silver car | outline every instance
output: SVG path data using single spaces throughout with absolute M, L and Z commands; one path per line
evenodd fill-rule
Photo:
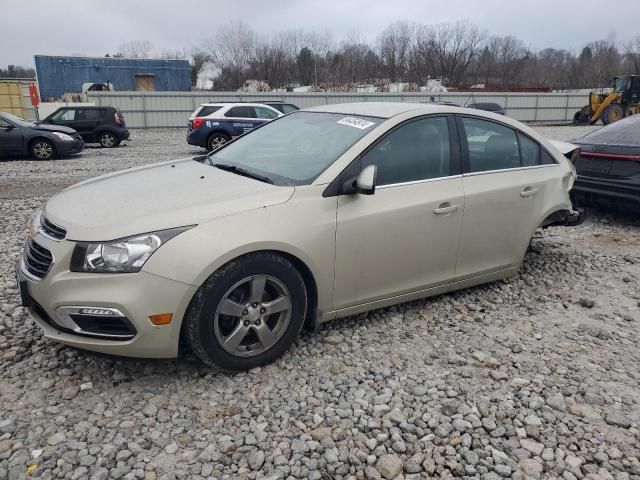
M 229 143 L 203 161 L 185 159 L 141 167 L 82 182 L 55 195 L 35 217 L 17 272 L 23 303 L 49 339 L 77 347 L 117 355 L 164 358 L 177 356 L 184 345 L 207 364 L 232 369 L 246 369 L 273 361 L 289 348 L 304 326 L 311 328 L 333 319 L 504 278 L 517 272 L 534 231 L 542 225 L 575 223 L 578 219 L 568 195 L 576 177 L 574 167 L 557 147 L 520 122 L 487 112 L 440 105 L 400 103 L 365 103 L 324 106 L 291 113 Z M 576 146 L 563 145 L 568 155 Z

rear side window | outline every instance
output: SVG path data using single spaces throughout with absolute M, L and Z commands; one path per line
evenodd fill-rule
M 104 109 L 78 109 L 76 115 L 76 120 L 87 120 L 85 121 L 100 120 L 104 115 Z
M 540 165 L 540 148 L 538 144 L 534 141 L 524 135 L 518 133 L 518 137 L 520 144 L 522 163 L 521 161 L 523 167 Z
M 417 120 L 401 126 L 385 136 L 370 150 L 363 156 L 361 162 L 362 168 L 369 165 L 374 165 L 378 166 L 377 179 L 377 185 L 387 185 L 450 176 L 450 148 L 448 124 L 446 117 L 432 117 Z
M 516 132 L 512 129 L 494 122 L 474 118 L 462 117 L 468 147 L 469 157 L 469 169 L 471 173 L 476 172 L 516 168 L 520 168 L 520 154 Z
M 200 110 L 198 111 L 197 116 L 202 117 L 208 116 L 209 115 L 221 109 L 223 107 L 221 106 L 202 106 Z
M 6 128 L 12 126 L 9 122 L 1 118 L 0 119 L 0 128 Z
M 254 118 L 256 117 L 255 112 L 253 107 L 247 106 L 238 106 L 230 108 L 225 114 L 225 117 Z

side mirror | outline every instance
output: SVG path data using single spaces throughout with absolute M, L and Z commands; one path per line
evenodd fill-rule
M 373 195 L 375 192 L 377 169 L 377 165 L 369 165 L 362 170 L 357 177 L 355 181 L 355 192 L 360 194 L 367 195 Z

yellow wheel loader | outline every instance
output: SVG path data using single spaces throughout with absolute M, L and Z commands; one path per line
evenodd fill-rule
M 589 104 L 574 114 L 574 123 L 579 124 L 595 124 L 600 118 L 603 124 L 607 125 L 623 118 L 640 112 L 640 75 L 626 75 L 622 76 L 617 76 L 612 80 L 613 90 L 611 93 L 602 93 L 590 92 L 589 99 Z

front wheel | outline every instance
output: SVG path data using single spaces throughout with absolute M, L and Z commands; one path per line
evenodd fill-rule
M 31 145 L 30 152 L 32 158 L 36 160 L 50 160 L 54 158 L 55 154 L 55 147 L 52 142 L 44 139 L 38 139 Z
M 612 104 L 607 107 L 602 114 L 602 123 L 606 125 L 613 123 L 619 120 L 624 117 L 624 110 L 620 104 Z
M 104 148 L 112 148 L 118 146 L 120 142 L 114 134 L 110 132 L 104 132 L 100 134 L 98 139 L 100 144 Z
M 280 357 L 292 344 L 301 330 L 306 315 L 307 299 L 305 284 L 299 272 L 287 259 L 271 253 L 259 253 L 248 255 L 230 262 L 214 273 L 196 293 L 185 317 L 185 330 L 186 338 L 194 353 L 207 365 L 217 365 L 228 370 L 244 370 L 269 363 Z
M 231 139 L 225 134 L 221 133 L 213 133 L 208 139 L 207 143 L 207 147 L 208 151 L 212 151 L 219 148 Z

